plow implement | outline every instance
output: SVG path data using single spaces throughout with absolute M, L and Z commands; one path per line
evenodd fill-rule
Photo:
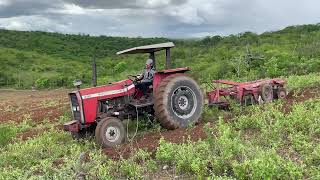
M 242 105 L 246 105 L 267 103 L 272 101 L 275 99 L 283 99 L 287 97 L 287 92 L 284 86 L 285 85 L 285 81 L 276 77 L 275 79 L 271 79 L 261 80 L 246 82 L 236 82 L 225 80 L 217 80 L 213 81 L 213 86 L 214 84 L 215 89 L 207 93 L 208 99 L 208 106 L 217 106 L 220 108 L 226 108 L 230 106 L 230 99 L 236 100 L 238 102 Z

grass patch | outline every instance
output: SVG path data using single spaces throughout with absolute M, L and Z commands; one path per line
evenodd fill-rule
M 198 142 L 189 142 L 185 144 L 174 144 L 161 140 L 156 155 L 156 159 L 161 162 L 169 164 L 181 173 L 193 174 L 199 177 L 224 177 L 240 179 L 298 179 L 305 178 L 316 179 L 319 175 L 319 142 L 320 132 L 319 128 L 320 102 L 318 99 L 312 99 L 305 102 L 294 104 L 290 113 L 283 113 L 281 109 L 283 105 L 281 102 L 277 102 L 260 106 L 253 106 L 247 109 L 246 115 L 239 115 L 230 122 L 225 123 L 221 117 L 214 127 L 206 127 L 206 131 L 208 135 L 208 139 Z
M 0 148 L 1 148 L 5 146 L 10 143 L 13 139 L 14 138 L 15 138 L 17 133 L 17 129 L 13 126 L 9 124 L 0 124 Z
M 316 87 L 320 85 L 320 77 L 319 73 L 309 73 L 311 74 L 303 75 L 293 75 L 286 78 L 287 84 L 287 86 L 289 90 L 300 89 L 308 87 Z
M 59 130 L 51 130 L 41 135 L 25 141 L 20 141 L 15 143 L 9 144 L 0 150 L 0 179 L 28 179 L 32 178 L 39 179 L 75 179 L 79 178 L 98 179 L 129 178 L 133 178 L 138 179 L 149 174 L 157 168 L 156 162 L 151 159 L 151 154 L 142 150 L 136 152 L 128 159 L 121 159 L 116 161 L 109 159 L 103 153 L 95 144 L 93 140 L 84 140 L 80 142 L 72 140 L 70 134 Z

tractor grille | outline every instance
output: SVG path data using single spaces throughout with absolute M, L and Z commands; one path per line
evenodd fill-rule
M 81 115 L 80 108 L 77 97 L 75 93 L 70 93 L 71 107 L 72 113 L 73 111 L 74 120 L 79 120 L 80 122 L 81 118 Z

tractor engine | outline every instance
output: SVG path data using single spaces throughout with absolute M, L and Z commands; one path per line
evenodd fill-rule
M 133 85 L 131 80 L 125 80 L 113 83 L 102 86 L 83 89 L 75 91 L 69 93 L 71 110 L 72 112 L 73 120 L 69 122 L 64 125 L 64 129 L 71 132 L 78 132 L 86 128 L 96 124 L 99 120 L 108 116 L 115 116 L 121 118 L 127 115 L 124 108 L 129 102 L 133 95 L 135 91 L 134 85 Z
M 104 117 L 105 116 L 116 116 L 120 119 L 124 119 L 126 115 L 127 117 L 127 113 L 125 110 L 125 106 L 129 103 L 129 99 L 132 97 L 117 97 L 112 99 L 100 100 L 99 102 L 98 113 L 98 117 L 101 116 L 100 118 Z

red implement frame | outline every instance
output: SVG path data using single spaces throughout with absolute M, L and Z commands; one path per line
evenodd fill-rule
M 285 81 L 281 79 L 277 78 L 273 79 L 270 79 L 253 81 L 249 82 L 236 82 L 225 80 L 216 80 L 212 83 L 217 84 L 216 89 L 207 93 L 209 104 L 209 106 L 217 105 L 219 107 L 227 107 L 230 105 L 226 97 L 229 97 L 238 101 L 239 102 L 243 102 L 245 96 L 249 95 L 254 98 L 255 103 L 259 101 L 260 92 L 260 88 L 265 84 L 271 85 L 274 90 L 276 90 L 280 88 L 284 88 Z M 232 87 L 223 88 L 220 88 L 220 84 L 229 85 Z M 222 100 L 222 97 L 224 97 L 224 100 Z

